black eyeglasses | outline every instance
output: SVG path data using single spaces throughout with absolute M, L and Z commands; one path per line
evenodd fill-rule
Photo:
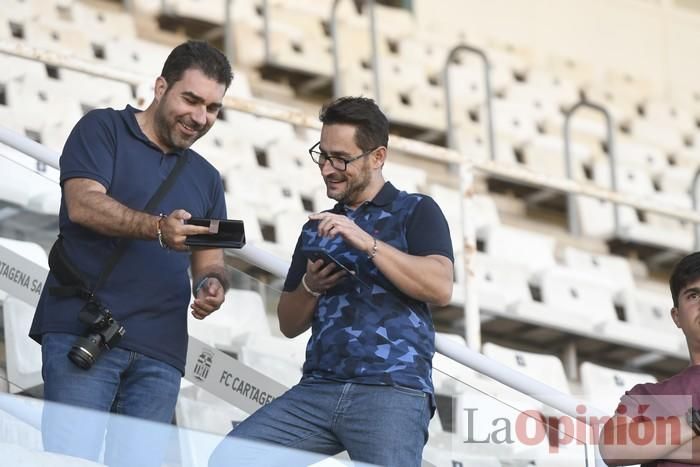
M 320 142 L 318 142 L 308 150 L 309 154 L 314 162 L 320 166 L 324 165 L 326 161 L 329 161 L 332 167 L 340 171 L 344 171 L 347 169 L 347 165 L 357 160 L 370 154 L 374 151 L 379 148 L 379 146 L 365 152 L 357 156 L 349 158 L 345 158 L 337 156 L 331 156 L 324 152 L 319 150 Z

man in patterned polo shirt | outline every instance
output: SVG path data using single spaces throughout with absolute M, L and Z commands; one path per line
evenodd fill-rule
M 448 225 L 439 207 L 430 197 L 399 191 L 382 177 L 382 169 L 387 157 L 389 123 L 372 99 L 345 96 L 322 108 L 319 119 L 323 122 L 320 142 L 310 149 L 310 155 L 318 165 L 330 198 L 338 202 L 332 210 L 311 215 L 299 238 L 278 307 L 281 332 L 291 339 L 312 327 L 301 382 L 279 398 L 257 411 L 231 432 L 230 436 L 331 455 L 347 450 L 352 460 L 398 467 L 420 466 L 423 448 L 428 436 L 428 425 L 434 409 L 431 363 L 434 352 L 434 330 L 428 304 L 446 305 L 451 298 L 453 278 L 453 256 Z M 243 451 L 218 449 L 211 464 L 272 465 L 271 453 L 258 453 L 259 459 L 243 459 Z M 353 271 L 349 274 L 328 258 L 309 259 L 311 249 L 324 251 Z

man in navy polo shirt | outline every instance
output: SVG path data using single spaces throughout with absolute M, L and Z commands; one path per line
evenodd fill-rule
M 232 78 L 231 67 L 222 53 L 203 42 L 190 41 L 175 48 L 166 60 L 161 77 L 156 78 L 154 100 L 144 112 L 128 106 L 123 110 L 102 109 L 89 112 L 79 121 L 68 138 L 60 159 L 62 198 L 58 222 L 67 258 L 93 286 L 118 242 L 126 242 L 126 249 L 103 287 L 95 294 L 127 331 L 116 348 L 104 349 L 91 368 L 84 371 L 66 357 L 79 336 L 87 335 L 88 329 L 77 317 L 86 300 L 81 298 L 53 296 L 49 290 L 60 285 L 54 272 L 49 273 L 29 334 L 42 345 L 45 400 L 94 410 L 91 415 L 80 419 L 68 417 L 54 403 L 46 406 L 41 424 L 45 449 L 95 460 L 99 459 L 109 411 L 159 422 L 171 423 L 186 358 L 187 336 L 187 309 L 192 289 L 194 296 L 191 313 L 201 320 L 222 305 L 226 284 L 222 249 L 197 249 L 190 252 L 185 243 L 186 236 L 207 233 L 209 229 L 185 224 L 190 217 L 226 218 L 223 186 L 218 171 L 189 147 L 213 126 Z M 115 431 L 111 429 L 126 422 L 110 419 L 104 461 L 110 465 L 159 465 L 167 437 L 131 426 Z M 179 159 L 185 158 L 185 165 L 171 188 L 152 212 L 142 211 Z M 187 274 L 191 265 L 193 288 Z
M 453 257 L 448 225 L 437 203 L 427 196 L 399 191 L 381 175 L 387 155 L 389 121 L 370 98 L 348 97 L 336 100 L 322 109 L 320 119 L 323 123 L 320 142 L 310 149 L 311 158 L 318 164 L 330 197 L 338 202 L 332 210 L 313 215 L 303 227 L 292 260 L 278 308 L 280 328 L 287 337 L 295 337 L 311 327 L 313 333 L 308 343 L 302 381 L 275 401 L 259 409 L 230 433 L 231 437 L 265 442 L 331 455 L 346 449 L 353 460 L 389 466 L 419 467 L 434 406 L 431 372 L 434 349 L 434 330 L 428 304 L 446 305 L 451 298 L 453 278 Z M 212 457 L 210 465 L 275 465 L 272 452 L 252 452 L 247 443 L 223 442 Z M 311 261 L 307 255 L 310 250 L 322 249 L 350 269 L 351 274 L 322 259 Z

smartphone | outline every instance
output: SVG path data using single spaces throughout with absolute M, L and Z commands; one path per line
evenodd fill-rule
M 342 263 L 323 248 L 319 247 L 304 247 L 302 250 L 308 259 L 314 262 L 320 259 L 324 262 L 324 266 L 328 264 L 333 264 L 338 268 L 343 270 L 352 278 L 356 280 L 366 287 L 370 287 L 357 276 L 356 272 L 352 270 Z
M 187 236 L 185 242 L 186 245 L 190 246 L 228 248 L 242 248 L 245 244 L 245 233 L 243 221 L 239 220 L 223 219 L 190 218 L 184 222 L 187 224 L 208 227 L 211 233 Z

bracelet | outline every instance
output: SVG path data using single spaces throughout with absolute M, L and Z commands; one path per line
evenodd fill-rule
M 306 274 L 306 272 L 302 277 L 301 282 L 305 290 L 311 295 L 316 298 L 318 298 L 323 293 L 313 291 L 307 284 L 305 280 Z
M 193 288 L 193 296 L 196 298 L 199 292 L 209 279 L 211 277 L 207 276 L 204 276 Z
M 199 292 L 204 286 L 209 279 L 213 278 L 217 279 L 220 283 L 225 292 L 229 287 L 228 281 L 226 281 L 224 277 L 217 273 L 209 273 L 203 277 L 198 281 L 196 285 L 193 286 L 192 292 L 195 299 Z
M 161 213 L 160 212 L 157 222 L 157 237 L 160 247 L 167 250 L 169 247 L 166 243 L 163 236 L 161 228 L 161 222 L 164 218 L 168 217 Z
M 376 255 L 377 253 L 377 241 L 376 237 L 373 237 L 373 244 L 371 252 L 368 255 L 368 259 L 372 260 Z

